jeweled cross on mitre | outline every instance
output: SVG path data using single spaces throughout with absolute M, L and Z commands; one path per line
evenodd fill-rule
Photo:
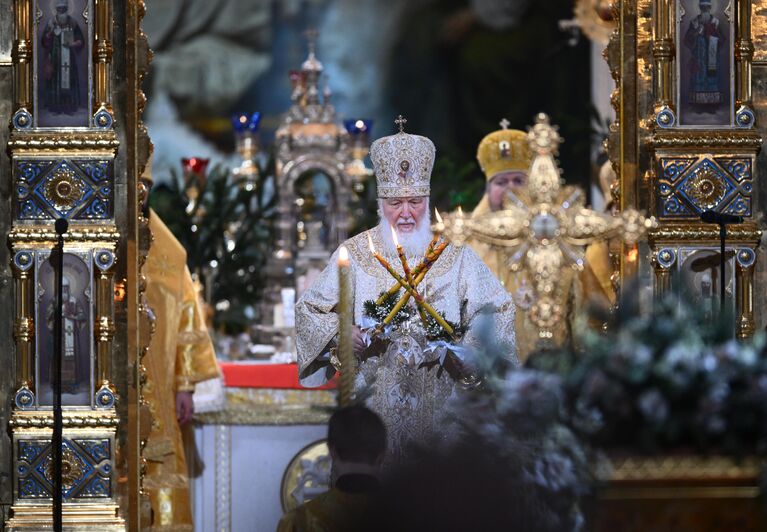
M 551 125 L 548 116 L 542 113 L 537 116 L 535 125 L 529 129 L 528 139 L 534 158 L 529 172 L 528 197 L 524 200 L 510 192 L 502 210 L 471 219 L 458 212 L 446 216 L 443 224 L 436 224 L 435 229 L 443 232 L 447 239 L 457 245 L 462 245 L 471 237 L 506 251 L 511 271 L 526 271 L 532 282 L 535 301 L 529 310 L 531 322 L 539 329 L 539 337 L 544 340 L 551 339 L 553 326 L 565 316 L 558 297 L 560 273 L 564 268 L 583 269 L 585 246 L 592 242 L 618 236 L 627 243 L 635 243 L 652 223 L 635 210 L 624 210 L 618 217 L 597 212 L 584 207 L 584 195 L 580 189 L 572 186 L 562 187 L 560 172 L 555 159 L 561 139 L 556 128 Z
M 400 134 L 404 132 L 404 127 L 407 123 L 407 119 L 403 117 L 404 116 L 400 114 L 394 122 L 398 126 Z

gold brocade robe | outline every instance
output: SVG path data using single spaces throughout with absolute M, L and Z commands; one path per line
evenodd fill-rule
M 196 382 L 216 377 L 219 373 L 214 351 L 198 301 L 198 294 L 186 264 L 186 252 L 155 212 L 151 211 L 149 219 L 153 240 L 143 271 L 147 279 L 146 294 L 148 303 L 156 319 L 156 328 L 152 337 L 148 354 L 144 357 L 147 379 L 142 391 L 152 414 L 152 428 L 144 453 L 148 463 L 144 485 L 150 496 L 153 512 L 153 530 L 192 530 L 192 516 L 190 507 L 188 477 L 182 433 L 176 418 L 176 391 L 193 391 Z
M 421 366 L 427 359 L 429 346 L 421 320 L 415 317 L 393 328 L 385 353 L 368 358 L 360 364 L 355 386 L 357 390 L 371 389 L 367 405 L 381 417 L 387 429 L 389 459 L 398 460 L 408 443 L 422 441 L 435 434 L 441 436 L 448 432 L 444 420 L 445 405 L 457 389 L 453 378 L 446 372 Z M 457 248 L 450 245 L 433 265 L 418 288 L 422 296 L 449 321 L 461 325 L 466 331 L 461 343 L 470 345 L 476 341 L 477 327 L 485 313 L 492 319 L 497 343 L 506 347 L 506 353 L 515 363 L 514 305 L 507 293 L 473 251 L 467 247 Z M 296 338 L 300 380 L 304 386 L 319 386 L 332 377 L 335 371 L 329 360 L 329 350 L 335 345 L 338 328 L 338 250 L 325 269 L 296 304 Z M 393 278 L 374 258 L 368 246 L 369 234 L 375 247 L 398 273 L 403 276 L 402 266 L 396 254 L 386 254 L 378 226 L 343 242 L 349 253 L 353 300 L 354 323 L 364 328 L 371 327 L 364 314 L 364 301 L 376 300 L 381 293 L 393 286 Z M 422 257 L 407 256 L 411 268 L 419 263 Z

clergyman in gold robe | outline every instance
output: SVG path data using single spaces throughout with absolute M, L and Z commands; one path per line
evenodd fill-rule
M 493 132 L 484 137 L 478 146 L 477 159 L 487 181 L 485 194 L 472 213 L 472 219 L 489 213 L 502 210 L 509 191 L 525 202 L 527 196 L 528 171 L 532 162 L 532 153 L 529 147 L 527 135 L 524 131 L 507 128 L 509 122 L 502 120 L 502 129 Z M 524 362 L 536 345 L 538 338 L 538 329 L 531 323 L 527 313 L 534 301 L 534 291 L 526 271 L 512 272 L 507 250 L 472 238 L 469 244 L 511 295 L 517 309 L 515 321 L 517 351 L 520 361 Z
M 144 479 L 144 485 L 150 496 L 153 516 L 151 530 L 193 531 L 189 491 L 189 481 L 182 432 L 182 427 L 191 421 L 193 412 L 192 396 L 195 383 L 216 377 L 219 373 L 212 344 L 199 303 L 198 291 L 186 265 L 186 252 L 157 214 L 149 210 L 149 225 L 154 238 L 143 271 L 146 277 L 146 298 L 155 318 L 156 329 L 152 337 L 148 354 L 144 357 L 147 379 L 142 391 L 152 414 L 151 432 L 143 453 L 147 461 L 147 473 Z

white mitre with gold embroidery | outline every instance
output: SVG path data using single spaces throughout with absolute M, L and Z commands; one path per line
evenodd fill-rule
M 404 133 L 404 124 L 408 121 L 400 115 L 395 122 L 400 129 L 397 134 L 380 138 L 371 145 L 370 156 L 373 163 L 377 186 L 377 193 L 379 198 L 426 196 L 430 195 L 430 180 L 435 158 L 435 147 L 431 140 L 422 136 Z

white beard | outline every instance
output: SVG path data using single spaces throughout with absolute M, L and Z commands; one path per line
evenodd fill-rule
M 404 233 L 397 230 L 397 238 L 406 255 L 411 256 L 423 256 L 429 243 L 433 237 L 430 225 L 430 218 L 427 214 L 416 226 L 415 230 L 410 233 Z M 396 247 L 393 240 L 392 233 L 392 226 L 386 218 L 381 217 L 378 227 L 386 252 L 390 255 L 396 255 Z

